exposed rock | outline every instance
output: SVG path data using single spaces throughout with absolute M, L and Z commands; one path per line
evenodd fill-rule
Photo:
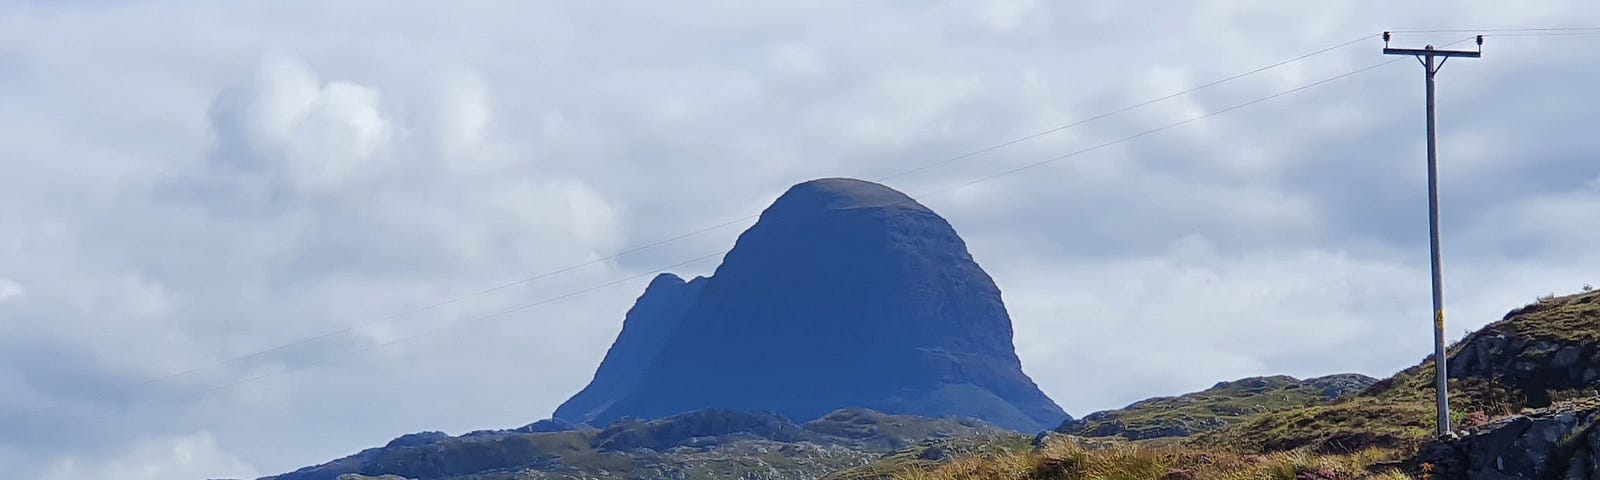
M 1561 403 L 1527 413 L 1483 422 L 1484 414 L 1463 423 L 1467 427 L 1450 438 L 1427 444 L 1408 466 L 1416 473 L 1427 467 L 1434 478 L 1463 479 L 1551 478 L 1600 479 L 1600 429 L 1595 428 L 1600 410 L 1600 398 L 1593 397 L 1597 370 L 1600 366 L 1600 292 L 1588 292 L 1562 297 L 1549 297 L 1507 314 L 1503 319 L 1469 335 L 1450 350 L 1448 365 L 1452 382 L 1472 380 L 1477 389 L 1507 392 L 1504 409 L 1549 405 L 1560 395 L 1570 396 L 1587 391 L 1588 400 Z M 1373 388 L 1380 395 L 1390 390 L 1412 388 L 1428 380 L 1425 374 L 1431 365 L 1426 363 L 1407 371 L 1414 374 L 1410 386 L 1393 382 Z
M 972 417 L 1019 431 L 1038 431 L 1067 417 L 1023 372 L 1013 347 L 1011 323 L 994 282 L 971 258 L 963 241 L 943 218 L 901 193 L 881 185 L 852 179 L 822 179 L 799 184 L 781 196 L 739 240 L 712 277 L 683 283 L 675 277 L 659 277 L 627 317 L 622 333 L 597 372 L 594 382 L 559 408 L 555 417 L 602 427 L 623 417 L 660 418 L 705 408 L 775 412 L 798 421 L 815 419 L 839 408 L 860 407 L 895 414 Z
M 950 452 L 946 448 L 939 446 L 933 446 L 923 451 L 918 457 L 923 460 L 936 461 L 942 461 L 948 459 L 950 456 Z
M 850 440 L 853 444 L 874 450 L 894 450 L 908 447 L 913 442 L 948 438 L 953 436 L 984 437 L 1001 435 L 1003 430 L 985 422 L 969 418 L 947 417 L 935 422 L 912 416 L 889 415 L 866 409 L 853 408 L 835 411 L 821 418 L 804 424 L 803 429 L 822 435 Z
M 1450 350 L 1447 368 L 1451 379 L 1483 379 L 1523 394 L 1526 405 L 1534 407 L 1549 405 L 1553 399 L 1551 392 L 1591 387 L 1600 376 L 1600 292 L 1588 292 L 1575 295 L 1548 298 L 1508 313 L 1503 319 L 1470 334 Z M 1414 370 L 1425 371 L 1429 363 Z
M 547 433 L 571 431 L 586 428 L 586 426 L 559 419 L 553 418 L 538 421 L 513 430 L 514 432 L 523 433 Z
M 1087 450 L 1100 450 L 1128 445 L 1128 440 L 1117 437 L 1086 437 L 1047 431 L 1035 435 L 1032 440 L 1031 446 L 1034 451 L 1040 451 L 1050 448 L 1054 445 L 1066 442 Z
M 1303 384 L 1319 391 L 1323 398 L 1330 401 L 1339 399 L 1349 395 L 1360 393 L 1375 384 L 1377 379 L 1361 374 L 1348 373 L 1344 374 L 1335 374 L 1307 379 L 1301 382 Z
M 389 475 L 425 480 L 457 480 L 574 478 L 663 480 L 695 478 L 776 478 L 815 479 L 832 472 L 866 464 L 902 448 L 918 447 L 910 456 L 942 456 L 941 462 L 953 455 L 965 455 L 1003 434 L 1003 429 L 970 419 L 897 416 L 862 410 L 845 410 L 801 426 L 773 414 L 754 414 L 724 411 L 699 411 L 660 420 L 622 420 L 601 431 L 590 429 L 535 433 L 518 430 L 491 430 L 440 439 L 433 432 L 408 435 L 379 448 L 368 449 L 350 457 L 272 477 L 264 480 L 332 480 L 344 478 L 369 479 Z
M 709 409 L 679 415 L 669 419 L 648 421 L 633 419 L 624 419 L 613 424 L 599 433 L 595 440 L 595 447 L 604 450 L 622 451 L 643 448 L 661 452 L 676 447 L 700 443 L 721 443 L 733 436 L 760 438 L 782 442 L 795 442 L 805 440 L 816 440 L 820 437 L 775 414 L 754 414 L 721 410 Z
M 429 445 L 445 439 L 451 438 L 450 436 L 442 432 L 434 431 L 428 431 L 403 435 L 390 441 L 386 446 L 390 448 Z
M 1591 402 L 1561 405 L 1527 414 L 1500 419 L 1479 427 L 1456 433 L 1455 437 L 1427 444 L 1406 467 L 1417 474 L 1426 472 L 1436 479 L 1498 480 L 1519 478 L 1528 479 L 1548 478 L 1589 479 L 1600 473 L 1600 430 L 1595 427 L 1600 404 Z

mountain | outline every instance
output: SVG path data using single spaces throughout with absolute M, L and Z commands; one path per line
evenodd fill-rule
M 603 430 L 581 429 L 553 432 L 535 431 L 532 425 L 515 430 L 481 431 L 454 437 L 436 432 L 413 433 L 345 458 L 260 480 L 339 480 L 381 478 L 436 480 L 536 480 L 540 479 L 665 480 L 696 478 L 742 478 L 817 479 L 831 472 L 864 465 L 904 449 L 955 448 L 964 445 L 988 445 L 1008 435 L 1003 429 L 971 419 L 894 416 L 866 410 L 840 410 L 799 425 L 777 415 L 705 409 L 659 420 L 624 419 Z
M 1253 377 L 1218 383 L 1209 389 L 1173 397 L 1156 397 L 1133 403 L 1121 409 L 1096 412 L 1079 419 L 1065 421 L 1054 430 L 1059 433 L 1089 437 L 1119 437 L 1135 440 L 1169 437 L 1184 437 L 1225 427 L 1255 416 L 1297 408 L 1327 404 L 1351 394 L 1360 393 L 1378 380 L 1360 374 L 1337 374 L 1302 380 L 1287 376 Z
M 678 328 L 686 310 L 706 283 L 706 279 L 700 277 L 688 283 L 671 273 L 663 273 L 654 279 L 626 315 L 621 333 L 608 351 L 590 384 L 558 407 L 552 418 L 572 422 L 584 422 L 609 407 L 614 400 L 632 391 L 649 365 L 659 354 L 662 348 Z
M 621 332 L 589 385 L 557 409 L 554 418 L 602 427 L 625 417 L 660 418 L 705 408 L 774 412 L 800 420 L 816 419 L 839 408 L 858 407 L 896 414 L 972 417 L 1014 430 L 1035 432 L 1057 424 L 1068 416 L 1025 375 L 1013 347 L 1011 323 L 996 285 L 971 257 L 964 242 L 945 219 L 897 190 L 862 180 L 834 178 L 802 182 L 781 195 L 739 239 L 712 276 L 685 282 L 673 276 L 657 277 L 627 316 Z

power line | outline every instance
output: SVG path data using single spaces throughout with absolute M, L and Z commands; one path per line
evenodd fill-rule
M 1058 156 L 1031 163 L 974 180 L 960 185 L 935 192 L 934 196 L 961 189 L 975 184 L 1027 170 L 1082 154 L 1135 140 L 1142 137 L 1246 107 L 1369 71 L 1394 63 L 1399 60 L 1390 60 L 1365 67 L 1294 88 L 1251 100 L 1215 111 L 1207 113 L 1124 137 Z
M 1588 30 L 1600 31 L 1600 26 L 1571 26 L 1567 27 L 1541 27 L 1519 28 L 1477 29 L 1429 29 L 1407 30 L 1388 30 L 1392 33 L 1486 33 L 1529 32 L 1552 32 L 1575 31 L 1590 31 Z
M 1152 134 L 1270 100 L 1352 76 L 1392 64 L 1401 60 L 1397 59 L 1382 62 L 1287 90 L 1254 99 L 1238 104 L 1159 127 L 1062 155 L 1027 164 L 1011 169 L 977 179 L 964 184 L 934 192 L 929 196 L 936 196 L 986 181 L 1009 175 L 1068 158 L 1134 140 Z M 1449 47 L 1472 39 L 1472 36 L 1443 45 Z
M 223 359 L 207 365 L 147 379 L 121 388 L 123 392 L 195 373 L 217 366 L 222 366 L 282 351 L 292 347 L 349 333 L 356 330 L 446 306 L 477 297 L 562 274 L 738 224 L 757 218 L 759 213 L 745 216 L 579 263 L 464 294 L 383 317 L 315 335 L 298 339 L 241 355 Z M 1364 35 L 1335 45 L 1292 57 L 1275 63 L 1166 95 L 1137 103 L 1081 120 L 1043 130 L 903 171 L 875 179 L 879 182 L 901 177 L 1031 140 L 1048 134 L 1055 133 L 1236 80 L 1339 49 L 1375 37 Z M 50 411 L 67 403 L 59 402 L 41 411 Z
M 1568 32 L 1532 33 L 1512 33 L 1490 34 L 1485 34 L 1484 37 L 1498 37 L 1502 38 L 1511 37 L 1567 37 L 1590 36 L 1600 35 L 1600 30 L 1594 31 Z
M 441 331 L 493 318 L 574 297 L 628 281 L 656 274 L 725 254 L 730 250 L 723 250 L 718 252 L 632 276 L 522 305 L 490 314 L 449 323 L 429 330 L 395 338 L 380 344 L 373 344 L 339 353 L 308 363 L 284 368 L 231 382 L 212 388 L 168 399 L 188 398 L 226 389 L 276 375 L 326 363 L 333 360 L 384 347 L 411 339 L 426 337 Z M 1363 73 L 1395 63 L 1398 59 L 1374 64 L 1293 88 L 1250 100 L 1220 109 L 1079 150 L 1034 162 L 958 185 L 918 196 L 925 199 L 942 195 L 973 185 L 1011 175 L 1027 170 L 1115 145 L 1130 142 L 1146 136 L 1278 98 Z M 118 411 L 98 419 L 114 416 L 126 411 L 128 407 L 149 402 L 135 402 Z
M 884 177 L 877 180 L 879 182 L 911 174 L 1029 140 L 1049 134 L 1058 132 L 1164 101 L 1245 77 L 1354 44 L 1374 37 L 1368 35 L 1355 38 L 1339 44 L 1284 60 L 1270 65 L 1227 77 L 1184 90 L 1117 109 L 1078 121 L 1034 133 L 958 156 L 924 165 Z

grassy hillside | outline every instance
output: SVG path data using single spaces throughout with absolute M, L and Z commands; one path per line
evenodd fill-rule
M 1121 409 L 1093 413 L 1081 419 L 1065 422 L 1055 431 L 1073 435 L 1093 437 L 1119 437 L 1136 440 L 1170 437 L 1184 437 L 1229 426 L 1266 413 L 1325 405 L 1346 395 L 1362 391 L 1377 380 L 1356 374 L 1341 374 L 1302 380 L 1287 376 L 1255 377 L 1219 383 L 1209 389 L 1174 397 L 1158 397 L 1137 402 Z
M 1501 320 L 1472 333 L 1448 348 L 1453 425 L 1470 426 L 1563 399 L 1593 396 L 1600 376 L 1600 290 L 1571 295 L 1546 297 L 1509 313 Z M 1255 417 L 1229 428 L 1196 437 L 1194 445 L 1246 451 L 1278 451 L 1305 447 L 1324 452 L 1344 452 L 1371 447 L 1409 448 L 1433 435 L 1434 367 L 1431 359 L 1375 384 L 1366 391 L 1331 405 L 1306 407 Z
M 1374 465 L 1399 459 L 1392 450 L 1373 449 L 1342 455 L 1315 455 L 1304 452 L 1283 452 L 1261 455 L 1251 455 L 1203 449 L 1179 445 L 1154 446 L 1133 442 L 1102 448 L 1086 448 L 1075 442 L 1053 442 L 1038 450 L 964 458 L 930 469 L 905 472 L 894 478 L 902 480 L 973 480 L 1008 479 L 1012 480 L 1141 479 L 1185 480 L 1208 479 L 1329 480 L 1366 478 L 1403 479 L 1407 477 L 1391 469 L 1370 469 Z
M 1433 367 L 1431 361 L 1411 367 L 1360 392 L 1329 402 L 1283 391 L 1285 380 L 1268 378 L 1242 388 L 1224 383 L 1207 392 L 1153 399 L 1063 425 L 1069 433 L 1083 435 L 1135 431 L 1127 438 L 1146 438 L 1151 428 L 1222 423 L 1212 419 L 1227 419 L 1225 426 L 1176 441 L 1169 439 L 1126 441 L 1100 446 L 1079 436 L 1047 442 L 1042 448 L 978 454 L 935 466 L 899 472 L 895 478 L 914 480 L 991 479 L 1300 479 L 1410 478 L 1396 470 L 1434 436 Z M 1544 297 L 1463 338 L 1448 350 L 1453 421 L 1457 427 L 1484 428 L 1507 424 L 1531 409 L 1551 405 L 1594 404 L 1600 380 L 1600 291 Z

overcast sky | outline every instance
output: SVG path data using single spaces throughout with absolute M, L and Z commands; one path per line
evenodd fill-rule
M 1069 130 L 887 180 L 947 217 L 1005 293 L 1025 371 L 1074 416 L 1249 375 L 1354 372 L 1383 376 L 1421 360 L 1430 350 L 1421 67 L 1404 61 L 1109 147 L 952 190 L 989 176 L 1383 62 L 1377 32 L 1388 29 L 1600 26 L 1594 2 L 1439 2 L 1440 14 L 1419 2 L 999 2 L 543 2 L 472 0 L 433 10 L 380 1 L 138 2 L 0 1 L 0 472 L 42 480 L 255 477 L 328 461 L 408 432 L 516 427 L 543 418 L 586 382 L 652 273 L 726 249 L 748 221 L 430 309 L 413 310 L 757 213 L 792 183 L 827 175 L 877 179 L 1368 35 L 1367 41 Z M 1600 282 L 1600 95 L 1600 36 L 1490 36 L 1482 60 L 1452 59 L 1439 77 L 1445 279 L 1453 338 L 1535 298 Z M 1466 33 L 1399 35 L 1396 47 L 1455 42 Z M 720 256 L 671 268 L 684 276 L 711 273 Z

